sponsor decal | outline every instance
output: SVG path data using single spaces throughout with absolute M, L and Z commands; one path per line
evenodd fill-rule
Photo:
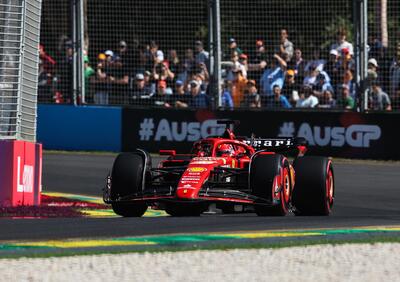
M 190 163 L 193 164 L 197 164 L 195 165 L 200 164 L 215 164 L 215 161 L 197 161 Z
M 201 167 L 190 167 L 189 169 L 188 167 L 188 172 L 194 172 L 194 173 L 198 172 L 202 172 L 207 171 L 207 168 Z
M 211 119 L 200 122 L 172 121 L 166 119 L 162 119 L 156 124 L 153 118 L 144 118 L 140 124 L 140 128 L 138 133 L 141 141 L 175 141 L 179 142 L 190 141 L 196 141 L 202 138 L 206 138 L 212 135 L 222 135 L 225 129 L 224 125 L 218 124 L 216 119 Z
M 323 127 L 317 126 L 312 126 L 308 123 L 302 123 L 297 130 L 293 122 L 284 122 L 280 128 L 279 136 L 284 137 L 302 137 L 306 139 L 311 146 L 322 146 L 342 147 L 346 145 L 358 148 L 370 148 L 371 142 L 379 140 L 381 136 L 381 128 L 377 125 L 354 124 L 347 127 L 331 127 L 327 126 Z
M 22 185 L 21 182 L 21 173 L 20 175 L 21 169 L 21 157 L 18 157 L 17 160 L 17 192 L 26 192 L 30 193 L 33 192 L 34 180 L 34 167 L 29 165 L 24 165 L 23 167 L 22 180 Z

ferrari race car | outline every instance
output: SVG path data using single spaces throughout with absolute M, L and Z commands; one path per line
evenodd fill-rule
M 334 174 L 331 160 L 325 157 L 313 156 L 304 156 L 307 149 L 306 141 L 301 138 L 272 138 L 268 139 L 256 138 L 236 137 L 231 129 L 232 121 L 217 121 L 226 125 L 225 133 L 221 136 L 214 136 L 203 139 L 194 143 L 192 150 L 189 154 L 178 154 L 173 150 L 160 150 L 160 154 L 168 156 L 156 168 L 152 166 L 151 156 L 144 150 L 138 149 L 134 152 L 120 153 L 115 160 L 107 181 L 103 196 L 104 202 L 111 205 L 116 214 L 126 217 L 141 217 L 150 205 L 162 209 L 172 216 L 198 216 L 209 209 L 210 204 L 226 213 L 249 210 L 260 216 L 284 216 L 291 212 L 297 215 L 330 215 L 334 199 Z

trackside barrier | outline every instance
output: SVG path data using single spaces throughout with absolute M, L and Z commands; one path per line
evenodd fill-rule
M 0 140 L 0 206 L 40 205 L 41 182 L 42 168 L 42 146 L 41 144 L 18 140 Z
M 123 113 L 122 145 L 123 151 L 130 151 L 137 147 L 144 148 L 151 152 L 156 152 L 161 149 L 175 149 L 179 152 L 188 152 L 195 140 L 211 135 L 220 135 L 223 131 L 223 126 L 217 124 L 215 120 L 223 118 L 235 119 L 241 122 L 236 131 L 237 135 L 249 136 L 253 133 L 258 137 L 303 137 L 309 142 L 309 154 L 337 157 L 367 159 L 400 159 L 400 152 L 398 141 L 397 127 L 400 121 L 400 113 L 369 113 L 341 112 L 295 111 L 196 111 L 168 110 L 156 111 L 132 109 L 125 109 Z
M 396 129 L 400 121 L 400 113 L 366 113 L 342 112 L 294 111 L 226 111 L 151 109 L 96 107 L 80 107 L 53 105 L 40 105 L 38 119 L 38 140 L 43 143 L 44 149 L 65 150 L 122 151 L 130 151 L 136 148 L 143 148 L 151 152 L 157 152 L 161 149 L 175 149 L 179 152 L 188 152 L 194 141 L 212 135 L 220 135 L 223 131 L 223 126 L 216 124 L 217 119 L 233 119 L 240 120 L 241 124 L 236 128 L 237 135 L 249 136 L 253 133 L 259 137 L 304 137 L 309 142 L 309 154 L 337 157 L 367 159 L 400 159 L 400 150 L 398 146 L 398 138 Z
M 121 151 L 121 116 L 122 109 L 117 107 L 76 107 L 69 105 L 38 105 L 38 141 L 42 143 L 45 149 L 50 150 L 99 151 Z

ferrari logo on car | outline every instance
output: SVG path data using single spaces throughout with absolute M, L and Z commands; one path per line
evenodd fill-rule
M 201 167 L 192 167 L 187 170 L 190 172 L 202 172 L 207 171 L 207 168 Z

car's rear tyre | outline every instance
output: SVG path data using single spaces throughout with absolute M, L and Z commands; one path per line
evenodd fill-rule
M 171 216 L 176 217 L 196 217 L 200 216 L 202 212 L 206 210 L 202 205 L 190 203 L 168 203 L 165 208 L 165 212 Z
M 331 213 L 334 200 L 334 195 L 335 191 L 334 184 L 334 177 L 332 164 L 329 158 L 313 156 L 305 156 L 296 159 L 293 165 L 296 173 L 296 177 L 295 186 L 293 192 L 293 204 L 295 208 L 294 213 L 298 215 L 325 216 L 329 215 Z
M 288 161 L 281 155 L 275 154 L 274 155 L 260 154 L 252 160 L 250 171 L 250 187 L 252 191 L 252 194 L 260 198 L 268 200 L 272 202 L 276 195 L 276 193 L 279 193 L 279 204 L 271 207 L 263 204 L 262 203 L 256 204 L 254 208 L 257 215 L 262 216 L 285 216 L 289 211 L 289 206 L 291 189 L 289 165 Z
M 117 214 L 126 217 L 140 217 L 147 211 L 147 204 L 143 202 L 117 202 L 128 196 L 136 193 L 142 190 L 142 184 L 144 167 L 144 160 L 141 155 L 134 153 L 120 153 L 117 157 L 113 165 L 111 176 L 112 183 L 111 188 L 111 198 L 113 202 L 112 205 L 113 211 Z

